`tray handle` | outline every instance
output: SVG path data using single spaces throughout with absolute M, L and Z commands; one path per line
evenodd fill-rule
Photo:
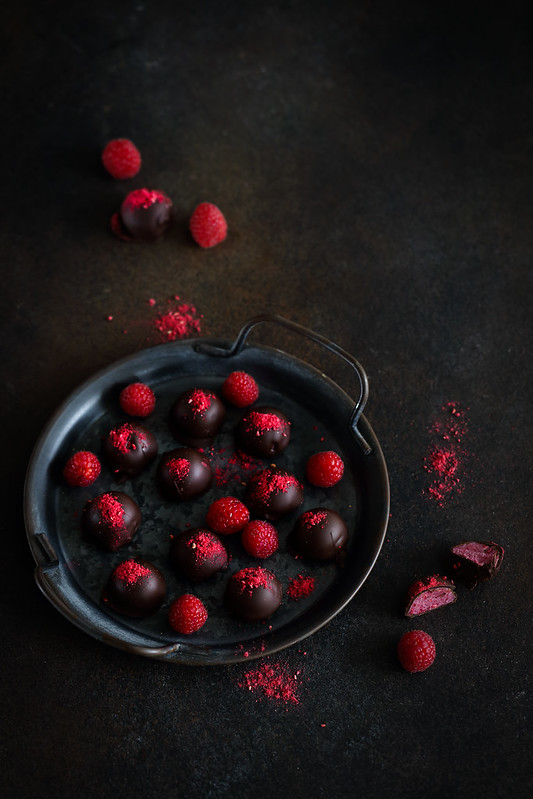
M 301 325 L 276 314 L 264 313 L 250 319 L 241 329 L 232 345 L 228 348 L 218 346 L 206 343 L 199 345 L 202 352 L 219 357 L 230 357 L 238 355 L 244 347 L 249 334 L 254 327 L 261 323 L 276 323 L 320 345 L 330 352 L 336 355 L 354 369 L 359 382 L 359 394 L 349 421 L 350 428 L 353 435 L 365 454 L 369 454 L 373 450 L 358 429 L 358 423 L 362 414 L 368 398 L 369 389 L 367 376 L 362 366 L 353 356 L 333 342 L 319 334 Z

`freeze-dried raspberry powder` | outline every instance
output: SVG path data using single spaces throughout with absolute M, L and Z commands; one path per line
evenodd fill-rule
M 255 668 L 245 672 L 243 682 L 238 685 L 252 692 L 259 693 L 265 698 L 288 704 L 300 704 L 300 687 L 299 683 L 300 671 L 292 672 L 287 665 L 280 663 L 272 663 L 265 661 Z
M 430 482 L 426 490 L 428 495 L 437 502 L 440 506 L 444 506 L 446 500 L 454 494 L 461 492 L 463 488 L 464 467 L 468 456 L 464 441 L 468 428 L 466 413 L 457 403 L 451 402 L 443 406 L 439 415 L 431 426 L 429 431 L 432 439 L 428 452 L 424 460 L 424 468 L 430 477 Z
M 186 479 L 190 471 L 190 464 L 188 460 L 183 458 L 173 458 L 168 461 L 167 466 L 170 476 L 175 480 L 182 481 Z
M 124 509 L 121 503 L 110 494 L 102 494 L 97 500 L 97 506 L 101 516 L 102 523 L 112 529 L 117 531 L 125 529 L 124 514 Z
M 212 463 L 217 487 L 224 487 L 232 483 L 244 483 L 252 476 L 258 473 L 264 469 L 264 463 L 260 460 L 246 454 L 240 451 L 235 452 L 224 448 L 212 452 Z
M 187 401 L 191 408 L 193 415 L 194 416 L 202 413 L 210 408 L 214 397 L 213 393 L 204 391 L 201 389 L 194 389 L 191 393 Z
M 139 440 L 146 441 L 146 438 L 142 432 L 137 429 L 134 429 L 130 424 L 126 423 L 117 428 L 109 432 L 109 439 L 114 447 L 120 452 L 123 453 L 136 449 L 136 445 L 132 440 L 132 436 L 136 433 Z
M 202 317 L 198 315 L 196 307 L 190 303 L 181 302 L 179 297 L 174 297 L 177 304 L 170 308 L 164 313 L 159 314 L 154 321 L 154 326 L 162 341 L 174 341 L 199 336 L 202 334 L 201 323 Z
M 314 591 L 315 585 L 315 578 L 301 574 L 291 579 L 287 588 L 286 593 L 290 599 L 297 600 L 307 597 Z
M 117 578 L 127 585 L 134 585 L 144 577 L 150 576 L 152 572 L 149 568 L 134 560 L 126 560 L 117 566 L 114 573 Z
M 246 432 L 255 432 L 259 435 L 265 432 L 284 429 L 288 425 L 274 413 L 255 411 L 251 411 L 245 418 L 246 428 L 245 426 Z

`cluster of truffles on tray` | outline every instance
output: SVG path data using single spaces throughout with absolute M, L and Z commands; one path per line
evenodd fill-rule
M 161 499 L 172 502 L 193 502 L 215 484 L 209 451 L 226 418 L 228 404 L 243 410 L 234 432 L 236 451 L 265 461 L 265 465 L 248 479 L 242 500 L 232 496 L 219 496 L 210 504 L 203 525 L 170 535 L 167 565 L 174 574 L 194 585 L 228 569 L 223 602 L 230 615 L 252 622 L 268 620 L 282 604 L 284 586 L 273 571 L 260 563 L 278 550 L 279 541 L 276 523 L 285 516 L 297 513 L 304 500 L 304 482 L 327 489 L 342 480 L 345 465 L 337 452 L 311 452 L 302 467 L 304 479 L 270 462 L 290 445 L 292 421 L 278 408 L 256 404 L 260 391 L 253 377 L 245 372 L 233 372 L 222 382 L 219 393 L 195 385 L 177 396 L 166 421 L 177 446 L 160 454 L 156 438 L 143 419 L 153 412 L 156 404 L 152 389 L 144 383 L 131 383 L 120 392 L 119 404 L 129 419 L 108 432 L 103 441 L 101 457 L 118 480 L 133 479 L 157 460 L 155 475 Z M 143 618 L 157 612 L 167 600 L 167 584 L 161 567 L 140 558 L 129 557 L 116 564 L 102 590 L 102 600 L 110 609 L 131 618 Z M 132 542 L 142 522 L 142 510 L 132 497 L 119 490 L 110 490 L 90 498 L 81 512 L 81 529 L 87 542 L 113 554 Z M 324 507 L 312 507 L 296 515 L 287 542 L 288 557 L 299 557 L 317 562 L 337 561 L 347 546 L 349 530 L 339 511 Z M 202 628 L 209 614 L 202 601 L 191 590 L 169 602 L 168 622 L 176 632 L 188 634 Z M 91 485 L 101 473 L 99 457 L 90 451 L 75 452 L 62 469 L 65 481 L 72 486 Z M 223 539 L 239 535 L 241 549 L 250 564 L 229 574 L 231 554 Z M 130 419 L 137 416 L 143 423 Z

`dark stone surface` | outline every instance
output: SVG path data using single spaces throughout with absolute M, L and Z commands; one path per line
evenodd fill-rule
M 2 417 L 2 652 L 0 764 L 3 794 L 10 797 L 97 797 L 178 795 L 192 799 L 241 796 L 524 797 L 531 795 L 531 567 L 531 311 L 533 75 L 526 2 L 472 12 L 426 3 L 314 1 L 248 3 L 186 2 L 58 4 L 7 1 L 2 12 L 2 180 L 0 317 Z M 131 656 L 89 638 L 60 615 L 37 590 L 21 512 L 24 471 L 42 426 L 70 391 L 100 368 L 157 340 L 150 320 L 175 294 L 198 307 L 205 333 L 231 339 L 246 319 L 262 311 L 275 311 L 327 336 L 360 359 L 370 375 L 370 400 L 365 413 L 384 448 L 391 480 L 391 518 L 383 553 L 358 596 L 326 628 L 272 659 L 301 674 L 300 704 L 276 704 L 241 687 L 247 666 L 187 667 Z M 416 623 L 436 639 L 437 660 L 427 673 L 409 676 L 396 664 L 395 643 L 412 624 L 402 616 L 405 592 L 414 578 L 440 570 L 449 545 L 471 538 L 498 541 L 507 551 L 498 576 Z M 451 400 L 468 409 L 467 461 L 461 487 L 442 507 L 428 497 L 425 464 L 432 422 Z M 108 223 L 129 189 L 143 186 L 160 189 L 172 198 L 177 219 L 171 232 L 154 246 L 114 239 Z M 187 233 L 187 216 L 202 199 L 216 203 L 228 216 L 229 238 L 210 252 L 196 247 Z M 108 138 L 130 136 L 143 153 L 143 170 L 133 181 L 113 182 L 98 161 Z M 290 334 L 264 330 L 257 334 L 349 383 L 343 368 Z

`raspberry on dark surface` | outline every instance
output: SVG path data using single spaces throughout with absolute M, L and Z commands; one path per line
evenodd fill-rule
M 336 453 L 332 451 L 326 451 L 313 454 L 308 460 L 306 466 L 306 475 L 308 480 L 312 485 L 325 488 L 331 487 L 340 481 L 344 473 L 344 463 L 341 457 Z
M 175 632 L 188 635 L 197 631 L 203 627 L 207 620 L 208 616 L 207 610 L 203 602 L 197 597 L 191 594 L 186 593 L 174 600 L 171 604 L 168 615 L 168 620 L 170 625 Z
M 241 536 L 241 543 L 246 552 L 254 557 L 264 559 L 269 557 L 276 552 L 279 546 L 279 538 L 276 528 L 270 522 L 259 520 L 255 520 L 248 523 L 243 530 Z
M 101 465 L 97 456 L 93 453 L 89 451 L 79 451 L 69 458 L 63 470 L 63 476 L 68 485 L 75 487 L 85 487 L 94 483 L 100 474 L 101 470 Z
M 130 139 L 120 138 L 109 141 L 106 145 L 102 153 L 102 161 L 105 168 L 110 175 L 116 179 L 128 179 L 137 175 L 141 167 L 141 156 L 139 151 Z
M 231 404 L 242 409 L 254 403 L 258 399 L 259 393 L 259 388 L 254 378 L 249 374 L 243 371 L 234 371 L 224 381 L 221 392 L 224 399 Z
M 230 496 L 217 499 L 212 503 L 207 512 L 206 519 L 207 524 L 212 531 L 219 534 L 231 534 L 241 531 L 249 521 L 250 517 L 250 513 L 245 504 L 235 497 Z
M 424 671 L 432 665 L 435 659 L 436 653 L 436 648 L 433 640 L 430 635 L 423 631 L 419 630 L 414 630 L 406 633 L 402 636 L 397 646 L 397 653 L 400 663 L 405 670 L 411 673 L 421 672 Z
M 123 411 L 130 416 L 141 417 L 147 417 L 154 411 L 156 402 L 154 393 L 148 385 L 140 382 L 135 382 L 123 388 L 119 395 L 119 403 Z
M 203 202 L 196 207 L 190 219 L 189 226 L 192 237 L 199 246 L 203 248 L 212 248 L 226 239 L 227 233 L 227 223 L 225 217 L 217 206 L 208 202 Z

